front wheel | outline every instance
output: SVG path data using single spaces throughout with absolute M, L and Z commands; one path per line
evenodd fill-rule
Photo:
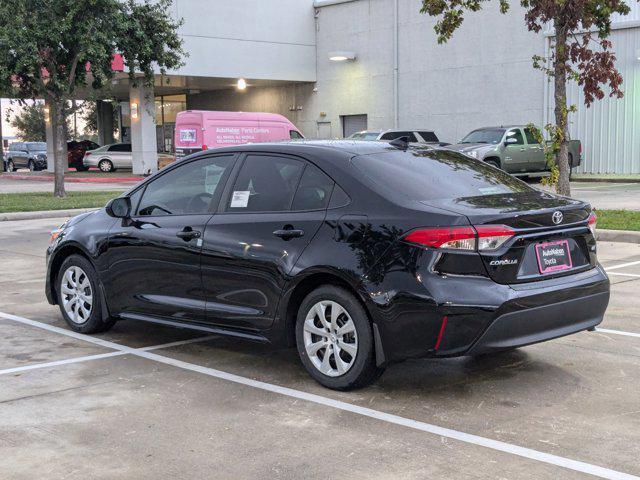
M 103 321 L 101 309 L 101 293 L 99 288 L 97 275 L 93 266 L 87 259 L 79 255 L 72 255 L 65 259 L 60 268 L 57 279 L 57 294 L 60 310 L 65 321 L 74 331 L 82 333 L 97 333 L 105 331 L 111 328 L 115 322 L 111 320 Z
M 36 166 L 34 161 L 33 160 L 29 160 L 28 164 L 28 168 L 30 172 L 35 172 L 36 170 Z
M 14 172 L 15 170 L 15 166 L 13 161 L 12 160 L 8 160 L 6 170 L 8 172 Z
M 352 294 L 342 288 L 326 285 L 316 289 L 305 298 L 299 309 L 296 325 L 296 340 L 298 352 L 302 362 L 309 374 L 323 386 L 337 390 L 349 390 L 366 386 L 376 380 L 384 370 L 376 366 L 373 337 L 371 324 L 364 308 Z
M 501 169 L 501 168 L 498 162 L 494 160 L 488 160 L 484 163 L 486 163 L 496 168 Z

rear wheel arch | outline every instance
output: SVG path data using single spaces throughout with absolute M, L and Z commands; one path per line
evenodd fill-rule
M 341 276 L 335 273 L 325 271 L 310 274 L 299 280 L 290 292 L 286 296 L 285 301 L 281 309 L 281 317 L 284 321 L 285 338 L 287 346 L 295 346 L 295 328 L 298 311 L 305 297 L 314 290 L 321 286 L 326 285 L 336 286 L 345 290 L 350 293 L 360 302 L 368 316 L 371 323 L 373 324 L 371 312 L 363 299 L 361 294 L 351 283 Z

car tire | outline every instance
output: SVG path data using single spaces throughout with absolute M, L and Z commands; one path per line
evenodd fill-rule
M 9 172 L 14 172 L 15 170 L 15 166 L 13 161 L 12 160 L 8 160 L 7 162 L 6 171 Z
M 37 169 L 34 161 L 33 160 L 29 160 L 28 163 L 28 168 L 30 172 L 35 172 Z
M 486 163 L 496 168 L 501 169 L 501 168 L 498 162 L 494 160 L 488 160 L 484 163 Z
M 106 173 L 110 172 L 115 171 L 114 165 L 113 164 L 110 160 L 106 159 L 103 159 L 98 162 L 98 167 L 101 172 L 105 172 Z
M 89 170 L 89 167 L 82 165 L 80 165 L 75 167 L 77 172 L 85 172 Z
M 385 369 L 376 366 L 373 334 L 370 320 L 364 308 L 354 296 L 344 289 L 330 285 L 325 285 L 319 287 L 306 296 L 299 308 L 296 324 L 296 344 L 301 361 L 308 372 L 316 381 L 327 388 L 344 391 L 364 387 L 375 381 Z M 335 309 L 338 314 L 333 322 L 331 316 Z M 321 312 L 325 318 L 319 317 Z
M 64 319 L 71 329 L 77 332 L 90 334 L 107 331 L 114 325 L 115 320 L 111 319 L 104 321 L 102 317 L 102 299 L 97 274 L 92 264 L 85 257 L 75 254 L 64 259 L 57 276 L 56 285 L 58 302 L 60 310 Z

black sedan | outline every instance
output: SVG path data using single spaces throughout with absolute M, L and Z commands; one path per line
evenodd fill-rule
M 87 333 L 106 331 L 118 320 L 142 321 L 184 327 L 278 345 L 296 346 L 305 369 L 320 383 L 334 389 L 358 388 L 375 380 L 389 363 L 412 357 L 438 357 L 483 354 L 511 349 L 592 328 L 601 322 L 609 299 L 609 280 L 596 260 L 595 217 L 587 203 L 539 191 L 485 163 L 449 150 L 379 142 L 321 141 L 272 144 L 254 144 L 197 153 L 160 171 L 100 210 L 74 218 L 54 232 L 47 254 L 47 296 L 75 331 Z

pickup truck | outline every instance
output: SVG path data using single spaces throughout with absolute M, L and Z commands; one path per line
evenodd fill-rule
M 543 148 L 528 127 L 520 125 L 510 125 L 512 126 L 487 127 L 474 130 L 464 137 L 460 143 L 446 146 L 446 148 L 459 152 L 484 161 L 513 175 L 543 175 L 550 170 L 545 158 Z M 570 140 L 569 145 L 569 161 L 571 168 L 579 166 L 581 162 L 581 153 L 582 149 L 580 140 Z

